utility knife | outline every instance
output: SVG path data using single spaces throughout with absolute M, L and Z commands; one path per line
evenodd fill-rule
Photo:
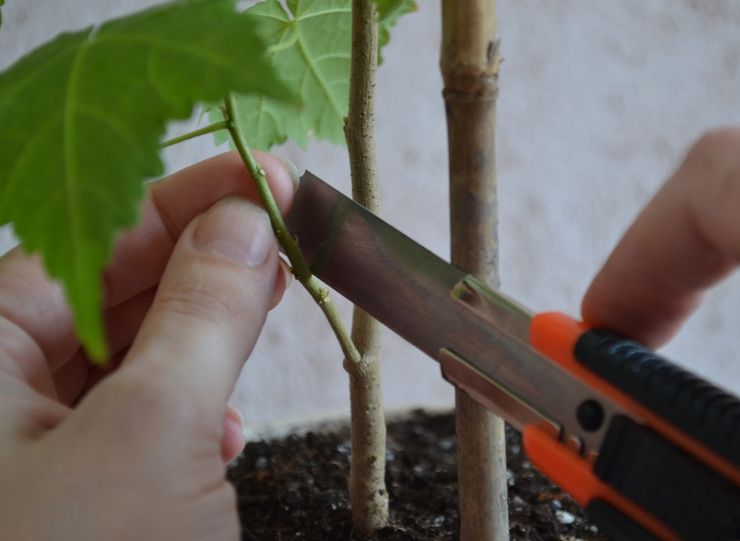
M 307 171 L 301 179 L 286 221 L 314 275 L 439 363 L 444 378 L 522 432 L 523 449 L 531 463 L 567 492 L 581 505 L 603 534 L 613 540 L 740 540 L 740 399 L 676 365 L 633 341 L 604 329 L 596 329 L 558 312 L 535 314 L 427 250 Z

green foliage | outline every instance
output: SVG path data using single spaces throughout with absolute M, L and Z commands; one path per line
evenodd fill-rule
M 27 251 L 40 252 L 49 274 L 61 281 L 74 314 L 77 331 L 91 358 L 104 359 L 106 350 L 101 314 L 102 296 L 100 271 L 110 256 L 114 232 L 137 222 L 137 205 L 143 195 L 142 180 L 164 173 L 158 149 L 168 120 L 189 117 L 196 102 L 217 100 L 231 90 L 266 94 L 281 100 L 292 96 L 263 55 L 267 47 L 257 35 L 255 19 L 236 12 L 234 0 L 191 0 L 174 2 L 81 32 L 64 34 L 27 55 L 0 76 L 0 224 L 11 223 Z
M 247 140 L 252 148 L 266 149 L 289 138 L 305 147 L 310 136 L 338 143 L 343 143 L 343 120 L 347 112 L 349 77 L 351 29 L 351 0 L 287 0 L 287 9 L 277 0 L 267 0 L 248 9 L 246 13 L 259 22 L 260 34 L 270 46 L 268 55 L 271 63 L 293 88 L 300 89 L 301 105 L 280 103 L 264 96 L 242 96 L 237 100 L 236 111 L 240 124 L 248 127 Z
M 237 99 L 236 110 L 240 125 L 247 126 L 246 140 L 254 148 L 265 150 L 290 139 L 305 147 L 310 136 L 337 144 L 344 144 L 343 124 L 347 114 L 350 68 L 351 36 L 351 0 L 287 0 L 287 9 L 277 0 L 266 0 L 250 8 L 247 13 L 259 21 L 261 35 L 270 46 L 269 60 L 293 88 L 300 89 L 301 105 L 280 103 L 266 96 L 241 96 Z M 390 27 L 395 24 L 400 16 L 417 8 L 412 0 L 375 0 L 378 4 L 380 47 L 388 43 Z M 221 119 L 220 111 L 213 110 L 210 115 L 213 122 Z M 226 136 L 217 134 L 216 139 L 219 143 L 226 141 Z
M 2 13 L 0 10 L 0 26 L 2 26 Z M 0 0 L 0 6 L 1 8 L 4 4 L 4 0 Z
M 381 50 L 390 40 L 390 30 L 397 22 L 400 17 L 406 14 L 418 10 L 414 0 L 373 0 L 377 6 L 379 27 L 378 46 L 379 44 L 379 61 L 382 62 Z

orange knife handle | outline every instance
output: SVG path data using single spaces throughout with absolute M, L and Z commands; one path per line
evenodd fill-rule
M 573 496 L 587 511 L 597 525 L 610 537 L 616 539 L 740 539 L 740 400 L 679 368 L 636 343 L 606 331 L 593 329 L 563 314 L 547 313 L 534 316 L 530 330 L 530 340 L 533 347 L 589 386 L 621 404 L 628 414 L 612 418 L 597 458 L 588 460 L 537 426 L 528 426 L 523 430 L 524 448 L 532 463 Z

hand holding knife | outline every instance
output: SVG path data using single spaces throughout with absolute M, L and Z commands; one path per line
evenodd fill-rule
M 307 172 L 303 177 L 286 220 L 314 274 L 418 348 L 439 361 L 443 376 L 490 410 L 495 411 L 523 433 L 523 447 L 531 462 L 574 497 L 606 535 L 615 539 L 740 539 L 740 400 L 663 359 L 638 344 L 604 330 L 593 330 L 561 313 L 534 314 L 441 259 Z

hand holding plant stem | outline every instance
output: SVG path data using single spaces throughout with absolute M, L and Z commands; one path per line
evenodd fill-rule
M 172 144 L 190 137 L 227 129 L 258 186 L 263 201 L 297 276 L 325 313 L 340 344 L 352 384 L 353 413 L 372 409 L 379 413 L 353 423 L 352 495 L 356 529 L 363 534 L 383 525 L 387 515 L 387 497 L 383 486 L 384 434 L 377 365 L 377 325 L 361 312 L 356 312 L 353 334 L 359 350 L 343 327 L 324 289 L 312 275 L 286 228 L 266 184 L 265 175 L 249 151 L 248 137 L 264 148 L 291 138 L 305 144 L 309 134 L 338 143 L 343 140 L 343 121 L 347 114 L 351 32 L 359 46 L 352 46 L 352 93 L 356 99 L 371 89 L 379 48 L 389 40 L 389 28 L 404 14 L 415 9 L 411 0 L 328 0 L 321 2 L 265 0 L 243 13 L 236 12 L 236 0 L 178 0 L 79 32 L 62 35 L 28 54 L 0 75 L 0 179 L 1 183 L 0 220 L 13 225 L 26 250 L 40 253 L 49 274 L 61 282 L 74 315 L 77 334 L 91 360 L 103 362 L 109 355 L 101 312 L 104 296 L 100 273 L 110 256 L 115 232 L 135 224 L 144 179 L 163 174 L 159 145 L 167 120 L 188 118 L 197 102 L 211 103 L 231 91 L 223 107 L 227 118 L 168 142 Z M 365 104 L 353 100 L 346 133 L 352 161 L 354 190 L 370 189 L 374 159 L 365 154 L 372 144 L 372 95 Z M 365 428 L 375 443 L 355 439 Z M 288 74 L 285 82 L 276 73 Z M 325 27 L 333 29 L 329 40 Z
M 255 158 L 243 134 L 249 129 L 241 125 L 235 106 L 235 97 L 229 94 L 224 100 L 222 106 L 223 120 L 167 141 L 162 145 L 166 147 L 196 137 L 220 130 L 227 130 L 255 186 L 261 202 L 269 217 L 272 228 L 290 263 L 292 273 L 305 288 L 324 313 L 336 337 L 345 356 L 353 362 L 360 362 L 360 355 L 340 319 L 335 307 L 330 300 L 329 292 L 312 274 L 301 252 L 296 240 L 288 230 L 268 183 L 265 171 Z
M 239 421 L 226 412 L 226 403 L 237 377 L 258 336 L 268 310 L 278 302 L 286 285 L 277 246 L 265 212 L 255 204 L 258 196 L 237 155 L 230 153 L 205 161 L 150 186 L 150 197 L 144 202 L 142 227 L 122 235 L 106 277 L 109 288 L 105 314 L 109 343 L 116 360 L 107 371 L 91 366 L 75 340 L 72 320 L 60 289 L 45 276 L 38 260 L 16 249 L 0 258 L 0 330 L 0 432 L 3 444 L 0 466 L 0 530 L 6 539 L 50 539 L 62 535 L 71 539 L 121 539 L 236 540 L 240 532 L 233 491 L 224 476 L 224 466 L 244 444 Z M 288 207 L 292 192 L 291 178 L 277 160 L 261 155 L 280 209 Z

